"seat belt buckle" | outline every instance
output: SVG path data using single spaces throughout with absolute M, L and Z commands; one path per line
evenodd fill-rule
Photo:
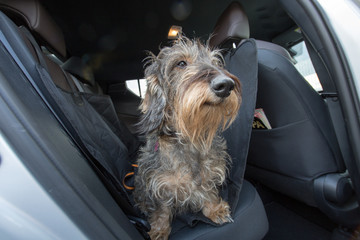
M 141 218 L 132 216 L 128 216 L 129 219 L 131 223 L 135 225 L 136 229 L 142 234 L 145 239 L 150 240 L 150 235 L 149 237 L 148 233 L 151 229 L 151 227 L 149 223 L 145 220 Z

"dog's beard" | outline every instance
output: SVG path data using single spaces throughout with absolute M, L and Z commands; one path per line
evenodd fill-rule
M 208 85 L 208 83 L 202 82 L 195 83 L 182 94 L 175 97 L 175 113 L 177 121 L 174 124 L 178 133 L 189 141 L 198 149 L 205 150 L 210 150 L 212 142 L 215 136 L 218 131 L 224 131 L 235 119 L 240 106 L 241 99 L 236 90 L 231 92 L 230 96 L 224 99 L 219 98 L 214 95 Z

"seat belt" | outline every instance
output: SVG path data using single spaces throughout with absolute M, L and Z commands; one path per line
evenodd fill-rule
M 0 30 L 0 40 L 14 60 L 46 105 L 77 147 L 83 154 L 116 201 L 123 210 L 130 220 L 143 235 L 146 238 L 148 238 L 147 232 L 150 230 L 150 226 L 148 222 L 140 217 L 131 204 L 126 198 L 126 191 L 122 185 L 118 183 L 115 177 L 105 169 L 87 149 L 83 143 L 80 137 L 53 98 L 46 87 L 41 80 L 42 79 L 32 77 L 20 60 L 2 32 Z M 26 36 L 33 46 L 39 59 L 40 64 L 36 66 L 39 74 L 47 80 L 52 81 L 48 73 L 46 64 L 41 51 L 35 40 L 31 34 L 25 27 L 19 28 Z
M 321 82 L 323 87 L 324 91 L 320 94 L 326 103 L 333 127 L 337 140 L 337 144 L 339 148 L 339 151 L 343 161 L 343 165 L 347 169 L 352 163 L 352 156 L 348 137 L 343 114 L 338 96 L 338 93 L 335 85 L 331 78 L 330 71 L 326 66 L 326 64 L 320 51 L 316 50 L 314 46 L 305 38 L 304 39 L 305 43 L 307 47 L 311 60 L 316 62 L 318 74 L 323 76 L 324 78 L 328 78 L 328 81 Z
M 315 50 L 315 46 L 313 46 L 304 36 L 304 40 L 309 53 L 310 58 L 314 63 L 314 67 L 316 66 L 319 77 L 328 78 L 330 80 L 321 82 L 324 91 L 320 93 L 326 104 L 329 112 L 333 127 L 337 140 L 337 145 L 339 149 L 339 154 L 343 161 L 342 166 L 346 166 L 350 159 L 351 159 L 349 146 L 343 115 L 338 97 L 338 94 L 334 82 L 330 78 L 329 69 L 327 69 L 324 60 L 320 51 Z M 335 160 L 339 161 L 337 156 Z
M 325 97 L 321 94 L 323 96 L 328 107 L 329 112 L 331 119 L 333 123 L 333 127 L 338 140 L 338 144 L 340 149 L 341 154 L 343 158 L 345 166 L 349 166 L 349 161 L 352 157 L 350 153 L 350 145 L 349 143 L 345 125 L 344 122 L 344 118 L 343 114 L 338 97 L 336 96 Z

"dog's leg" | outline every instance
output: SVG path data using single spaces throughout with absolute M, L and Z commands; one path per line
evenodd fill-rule
M 149 233 L 150 238 L 153 240 L 167 240 L 169 235 L 171 231 L 171 227 L 172 213 L 170 208 L 168 207 L 161 207 L 163 208 L 159 208 L 153 212 L 150 216 L 149 221 L 150 221 L 151 229 Z
M 218 224 L 222 224 L 228 222 L 233 222 L 233 220 L 230 215 L 230 208 L 227 202 L 223 201 L 220 197 L 212 197 L 214 198 L 210 201 L 206 201 L 202 210 L 202 213 L 208 218 L 214 222 Z

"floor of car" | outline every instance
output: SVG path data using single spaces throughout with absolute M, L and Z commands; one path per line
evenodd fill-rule
M 290 239 L 295 240 L 301 240 L 305 239 L 310 240 L 327 240 L 331 239 L 332 231 L 336 228 L 336 224 L 334 223 L 317 209 L 306 205 L 293 199 L 276 192 L 258 183 L 253 182 L 264 204 L 269 223 L 269 230 L 264 240 L 286 240 Z

